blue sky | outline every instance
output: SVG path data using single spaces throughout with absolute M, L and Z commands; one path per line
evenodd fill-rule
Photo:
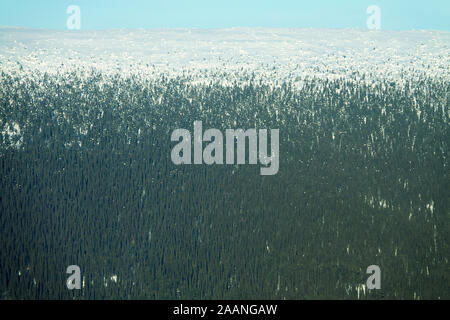
M 311 0 L 307 1 L 295 0 L 151 0 L 0 0 L 0 26 L 15 26 L 52 29 L 66 29 L 66 21 L 69 16 L 66 12 L 68 5 L 78 5 L 81 11 L 81 29 L 190 28 L 219 28 L 245 26 L 271 27 L 366 28 L 367 17 L 366 10 L 369 5 L 378 5 L 381 10 L 381 29 L 405 30 L 410 29 L 434 29 L 450 31 L 450 0 Z

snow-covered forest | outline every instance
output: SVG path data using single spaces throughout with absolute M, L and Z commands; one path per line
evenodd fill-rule
M 449 299 L 450 205 L 449 148 L 450 33 L 434 31 L 383 31 L 292 29 L 268 29 L 92 31 L 71 32 L 0 28 L 0 293 L 2 298 L 127 299 L 309 299 L 326 298 L 353 299 Z M 259 176 L 259 166 L 237 165 L 203 165 L 179 166 L 172 164 L 170 133 L 177 128 L 191 128 L 196 119 L 211 128 L 276 128 L 280 130 L 279 172 L 273 176 Z M 70 291 L 65 287 L 66 267 L 79 264 L 83 277 L 83 289 Z M 376 264 L 382 269 L 382 290 L 366 289 L 366 267 Z

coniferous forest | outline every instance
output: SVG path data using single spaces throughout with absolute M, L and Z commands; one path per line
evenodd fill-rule
M 347 79 L 326 80 L 312 77 L 299 83 L 285 81 L 272 86 L 249 75 L 227 85 L 214 81 L 194 83 L 188 77 L 147 79 L 136 76 L 108 75 L 94 71 L 54 75 L 39 73 L 23 78 L 20 73 L 1 72 L 0 81 L 0 295 L 5 299 L 450 299 L 450 257 L 449 100 L 450 85 L 447 81 L 425 76 L 396 82 L 385 80 L 373 81 L 360 75 Z M 174 144 L 169 137 L 176 128 L 192 129 L 194 120 L 202 121 L 204 128 L 280 129 L 279 172 L 274 176 L 260 176 L 260 165 L 174 165 L 170 157 Z M 81 266 L 82 290 L 67 290 L 68 265 Z M 366 268 L 377 264 L 381 270 L 381 290 L 368 290 Z

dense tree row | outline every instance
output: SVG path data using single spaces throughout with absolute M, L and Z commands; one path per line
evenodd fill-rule
M 107 76 L 94 72 L 90 74 L 35 75 L 33 79 L 2 73 L 0 77 L 0 242 L 0 293 L 4 299 L 90 298 L 202 299 L 229 298 L 289 299 L 340 298 L 449 298 L 450 205 L 449 154 L 449 83 L 428 79 L 406 80 L 402 83 L 313 79 L 274 86 L 249 79 L 245 84 L 236 82 L 226 86 L 215 83 L 193 85 L 188 78 L 150 80 L 134 77 Z M 175 166 L 171 161 L 171 132 L 179 127 L 192 130 L 193 120 L 202 120 L 204 128 L 243 128 L 280 129 L 280 170 L 276 176 L 259 176 L 259 166 L 211 165 Z M 73 264 L 81 266 L 84 289 L 70 291 L 65 287 L 66 267 Z M 374 263 L 382 269 L 382 290 L 369 291 L 362 286 L 367 280 L 366 268 Z

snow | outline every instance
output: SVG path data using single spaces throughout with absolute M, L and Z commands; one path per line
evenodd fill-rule
M 295 29 L 255 28 L 201 29 L 106 30 L 86 31 L 59 31 L 1 27 L 0 32 L 0 68 L 5 71 L 24 71 L 31 75 L 36 71 L 53 73 L 68 72 L 76 68 L 88 70 L 94 68 L 106 73 L 137 74 L 150 78 L 164 74 L 170 77 L 191 76 L 193 81 L 202 82 L 212 80 L 231 81 L 223 73 L 234 74 L 239 81 L 239 74 L 254 74 L 256 79 L 260 78 L 272 82 L 288 79 L 293 81 L 310 77 L 334 78 L 354 76 L 358 72 L 358 77 L 399 79 L 405 75 L 415 77 L 423 74 L 448 80 L 450 75 L 450 31 L 399 31 L 344 29 Z
M 19 124 L 15 122 L 11 122 L 13 123 L 5 123 L 5 124 L 1 133 L 2 138 L 0 142 L 6 143 L 6 145 L 13 146 L 16 148 L 20 148 L 22 146 L 23 142 L 23 137 L 21 134 L 21 130 Z M 0 129 L 1 127 L 2 122 L 0 120 Z

